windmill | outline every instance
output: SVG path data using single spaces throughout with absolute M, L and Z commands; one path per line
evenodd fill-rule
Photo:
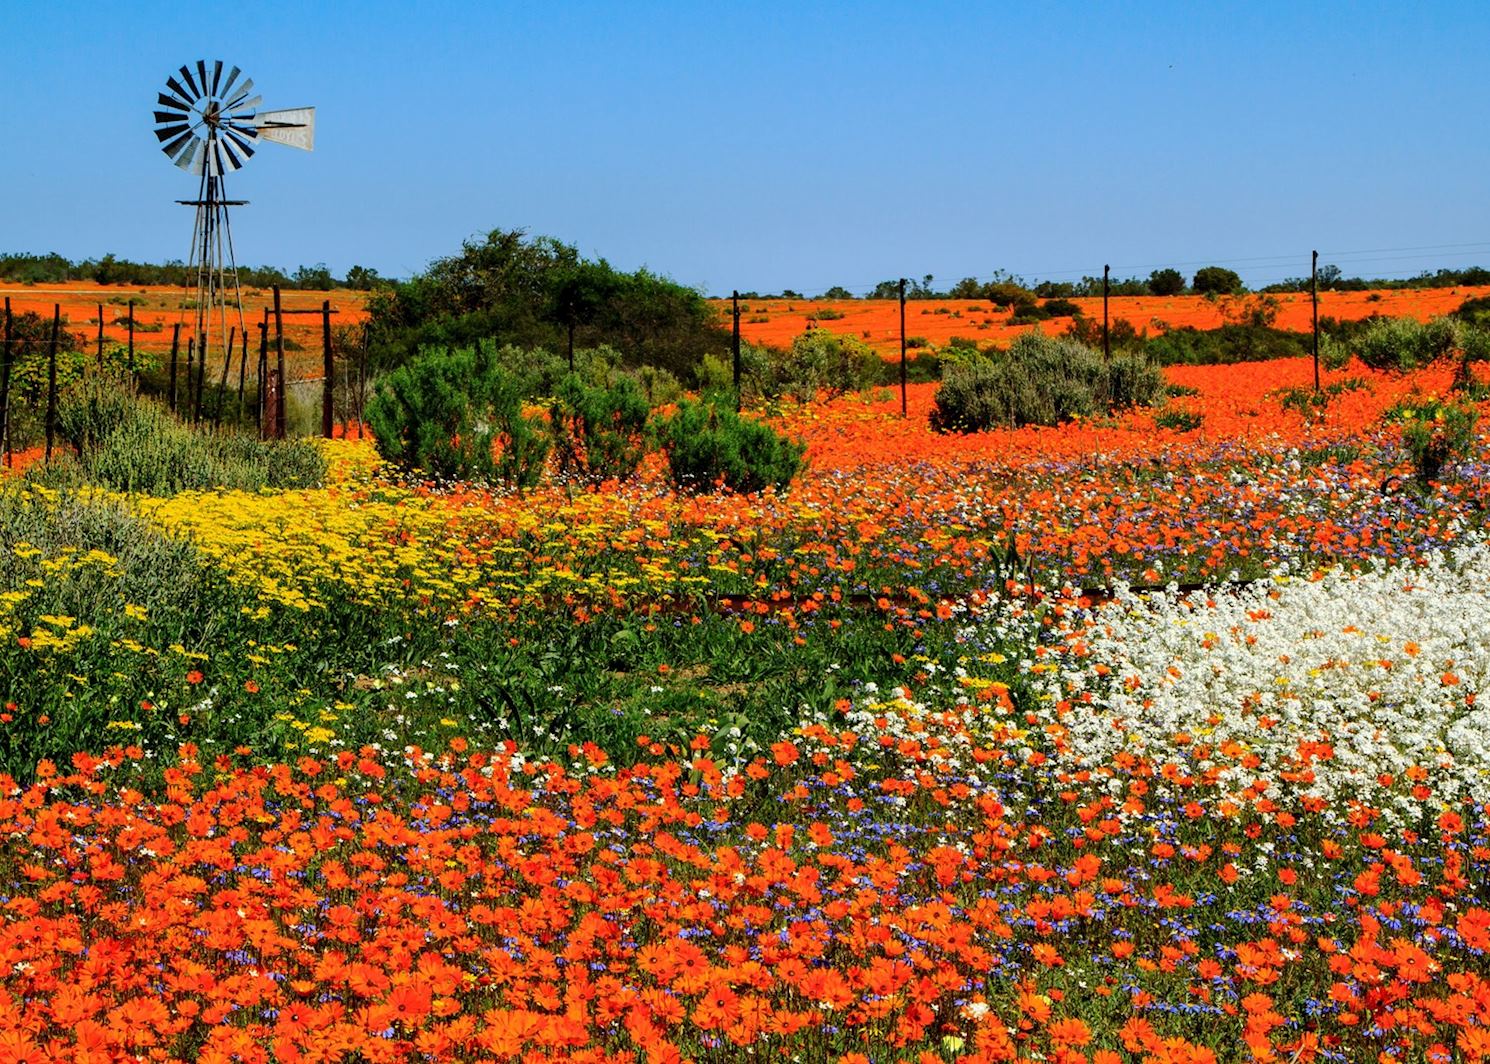
M 248 202 L 225 197 L 224 175 L 238 170 L 252 157 L 261 142 L 273 142 L 307 151 L 314 149 L 314 107 L 260 112 L 261 97 L 253 94 L 254 83 L 233 65 L 224 76 L 224 62 L 199 60 L 167 78 L 165 91 L 158 93 L 154 119 L 160 148 L 177 166 L 199 177 L 198 197 L 176 202 L 196 208 L 186 287 L 195 289 L 193 338 L 203 369 L 213 347 L 230 357 L 230 310 L 236 314 L 236 331 L 246 337 L 228 209 Z

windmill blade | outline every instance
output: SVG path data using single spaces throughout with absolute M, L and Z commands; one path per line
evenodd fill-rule
M 240 68 L 233 66 L 230 71 L 226 80 L 222 86 L 221 93 L 221 97 L 225 99 L 229 99 L 233 91 L 233 86 L 236 80 L 241 74 Z
M 218 60 L 214 62 L 211 86 L 211 95 L 215 96 L 219 96 L 219 89 L 223 67 L 222 61 Z
M 177 98 L 160 92 L 157 97 L 157 101 L 158 105 L 175 109 L 184 113 L 190 111 L 191 105 Z
M 262 96 L 256 96 L 251 99 L 230 105 L 224 105 L 221 112 L 230 116 L 235 120 L 253 117 L 257 108 L 262 101 Z
M 177 157 L 190 143 L 196 139 L 194 135 L 188 131 L 182 134 L 175 139 L 162 145 L 162 151 L 169 157 L 178 162 Z
M 198 60 L 196 65 L 199 76 L 199 83 L 203 89 L 201 93 L 204 97 L 210 95 L 206 60 Z
M 199 94 L 187 91 L 175 77 L 167 77 L 167 86 L 179 99 L 179 101 L 187 101 L 181 105 L 187 109 L 199 98 Z
M 232 145 L 242 155 L 243 161 L 239 163 L 240 168 L 256 151 L 251 140 L 235 130 L 229 130 L 225 136 L 226 142 Z
M 155 133 L 159 141 L 163 143 L 171 140 L 181 134 L 190 132 L 190 124 L 182 123 L 163 127 L 156 130 Z
M 153 111 L 155 123 L 159 124 L 190 123 L 190 117 L 187 112 L 168 111 Z
M 237 108 L 253 89 L 254 83 L 251 78 L 246 80 L 238 88 L 237 93 L 226 100 L 223 106 L 227 109 Z M 255 100 L 261 99 L 256 97 Z
M 315 107 L 259 112 L 255 121 L 258 137 L 305 151 L 313 151 Z
M 180 168 L 196 173 L 201 173 L 196 167 L 196 160 L 202 146 L 202 141 L 194 137 L 188 137 L 184 145 L 174 159 L 175 164 Z
M 191 71 L 188 66 L 184 65 L 180 68 L 179 72 L 191 90 L 191 94 L 188 98 L 194 102 L 205 94 L 199 89 Z

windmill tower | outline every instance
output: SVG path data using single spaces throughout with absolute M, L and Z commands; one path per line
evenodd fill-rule
M 252 157 L 261 142 L 268 141 L 308 151 L 314 148 L 314 108 L 258 111 L 262 98 L 253 94 L 253 82 L 234 65 L 224 77 L 224 62 L 196 61 L 166 79 L 166 89 L 158 95 L 154 130 L 163 152 L 179 167 L 200 178 L 196 199 L 176 201 L 196 209 L 186 285 L 195 317 L 191 334 L 202 369 L 209 365 L 209 354 L 214 351 L 229 355 L 230 330 L 247 337 L 229 220 L 229 208 L 248 203 L 226 198 L 224 175 L 238 170 Z

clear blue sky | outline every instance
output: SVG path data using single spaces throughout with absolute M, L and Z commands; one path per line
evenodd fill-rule
M 251 202 L 233 220 L 240 261 L 288 266 L 325 261 L 338 274 L 357 262 L 400 277 L 496 226 L 554 235 L 627 269 L 643 264 L 712 292 L 865 286 L 885 277 L 935 275 L 940 283 L 1001 268 L 1043 277 L 1215 260 L 1233 263 L 1253 284 L 1306 273 L 1311 247 L 1352 274 L 1407 275 L 1438 264 L 1490 263 L 1490 99 L 1485 76 L 1490 4 L 1314 3 L 582 3 L 79 3 L 0 0 L 0 249 L 158 260 L 186 255 L 192 182 L 157 150 L 150 113 L 165 76 L 187 60 L 221 58 L 245 68 L 265 95 L 265 107 L 318 106 L 317 148 L 311 155 L 267 145 L 228 188 Z

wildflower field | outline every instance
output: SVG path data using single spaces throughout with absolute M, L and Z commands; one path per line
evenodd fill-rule
M 680 495 L 655 464 L 627 485 L 509 492 L 397 477 L 364 439 L 326 442 L 330 482 L 320 489 L 190 492 L 159 498 L 49 489 L 16 477 L 0 488 L 0 958 L 0 1062 L 49 1060 L 1053 1062 L 1184 1064 L 1232 1061 L 1475 1061 L 1490 1058 L 1490 710 L 1478 699 L 1490 673 L 1490 552 L 1483 443 L 1440 479 L 1419 482 L 1388 412 L 1449 389 L 1448 368 L 1387 377 L 1351 363 L 1312 401 L 1308 361 L 1168 368 L 1169 405 L 1064 425 L 942 437 L 926 427 L 934 385 L 912 386 L 904 420 L 898 395 L 869 393 L 762 415 L 807 444 L 807 472 L 785 493 Z

